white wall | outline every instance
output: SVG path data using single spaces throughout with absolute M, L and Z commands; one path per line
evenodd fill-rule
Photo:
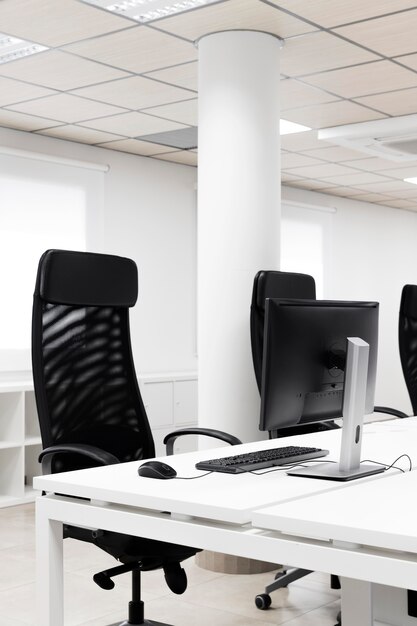
M 330 255 L 331 261 L 324 285 L 324 297 L 329 299 L 374 300 L 380 302 L 380 319 L 378 373 L 376 393 L 376 404 L 395 407 L 411 414 L 411 407 L 403 378 L 398 349 L 398 313 L 402 286 L 407 283 L 417 284 L 417 213 L 400 210 L 318 193 L 284 187 L 282 195 L 283 199 L 317 206 L 334 207 L 336 211 L 333 216 L 331 251 Z
M 101 223 L 97 223 L 97 236 L 90 246 L 92 250 L 129 256 L 137 262 L 139 273 L 139 300 L 131 315 L 131 325 L 134 355 L 138 373 L 193 370 L 197 368 L 195 349 L 195 252 L 196 168 L 189 167 L 85 145 L 7 129 L 0 129 L 0 146 L 45 153 L 51 155 L 111 165 L 105 176 L 104 204 Z
M 93 246 L 96 250 L 130 256 L 137 262 L 139 270 L 139 301 L 132 313 L 132 332 L 135 359 L 138 372 L 184 371 L 197 369 L 195 322 L 196 318 L 195 243 L 196 169 L 12 130 L 0 129 L 0 145 L 110 165 L 110 170 L 105 176 L 105 188 L 102 224 L 97 224 L 97 239 Z M 397 332 L 399 300 L 402 286 L 407 283 L 417 283 L 416 241 L 417 237 L 417 214 L 288 187 L 283 187 L 283 199 L 308 204 L 335 208 L 330 251 L 331 262 L 325 277 L 324 298 L 376 300 L 380 302 L 380 342 L 376 403 L 394 406 L 409 411 L 410 406 L 399 362 Z

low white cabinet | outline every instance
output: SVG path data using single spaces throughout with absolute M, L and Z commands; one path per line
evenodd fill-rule
M 143 400 L 155 441 L 156 453 L 159 457 L 166 454 L 163 442 L 165 435 L 177 429 L 189 426 L 197 426 L 198 422 L 197 415 L 197 376 L 195 372 L 177 374 L 173 373 L 141 375 L 139 379 L 139 384 Z M 192 436 L 178 438 L 175 444 L 175 452 L 187 452 L 197 449 L 196 437 Z
M 31 375 L 0 374 L 0 508 L 32 501 L 37 494 L 32 487 L 33 477 L 42 473 L 37 459 L 42 448 L 32 380 Z M 197 373 L 184 373 L 178 374 L 154 374 L 139 377 L 139 385 L 154 437 L 157 455 L 165 455 L 163 440 L 166 434 L 178 428 L 197 425 Z M 196 437 L 184 437 L 176 442 L 175 448 L 178 453 L 196 449 Z
M 33 477 L 42 473 L 37 459 L 41 449 L 41 440 L 35 403 L 32 380 L 30 376 L 12 376 L 0 375 L 0 508 L 34 500 L 35 492 L 32 487 Z

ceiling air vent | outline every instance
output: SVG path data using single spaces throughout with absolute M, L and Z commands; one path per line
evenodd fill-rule
M 417 114 L 395 118 L 391 118 L 318 130 L 318 139 L 336 144 L 374 156 L 398 162 L 417 160 Z

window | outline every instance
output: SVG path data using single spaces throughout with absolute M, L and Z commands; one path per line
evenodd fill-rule
M 38 259 L 47 248 L 56 248 L 86 250 L 91 246 L 91 225 L 98 219 L 103 195 L 103 172 L 89 170 L 64 164 L 40 161 L 30 158 L 0 155 L 0 290 L 2 302 L 0 310 L 0 371 L 30 370 L 31 310 Z
M 324 298 L 328 290 L 331 254 L 330 250 L 331 242 L 332 211 L 316 209 L 307 207 L 288 204 L 284 203 L 282 207 L 281 228 L 281 259 L 280 270 L 308 274 L 314 277 L 316 285 L 316 298 Z

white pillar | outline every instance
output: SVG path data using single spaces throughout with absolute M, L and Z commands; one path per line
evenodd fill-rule
M 279 103 L 280 78 L 279 67 L 281 41 L 272 35 L 254 31 L 225 31 L 204 36 L 199 42 L 199 137 L 198 206 L 198 348 L 199 370 L 199 425 L 228 431 L 247 442 L 267 436 L 258 430 L 260 402 L 252 365 L 249 322 L 251 293 L 254 276 L 259 269 L 277 269 L 279 264 L 280 176 Z

